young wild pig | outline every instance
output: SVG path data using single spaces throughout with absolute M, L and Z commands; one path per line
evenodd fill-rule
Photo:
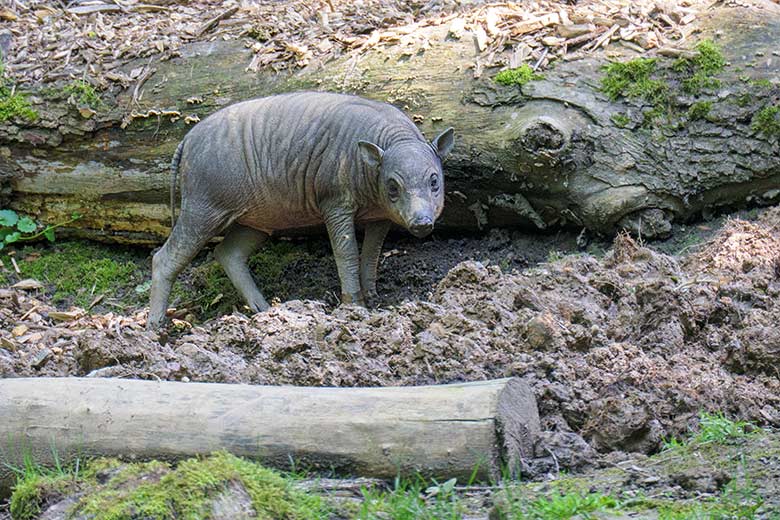
M 238 103 L 214 113 L 192 129 L 179 146 L 172 162 L 172 212 L 177 172 L 181 174 L 181 213 L 165 245 L 153 256 L 149 328 L 157 328 L 164 318 L 171 287 L 177 275 L 210 239 L 224 232 L 224 239 L 214 254 L 241 295 L 253 311 L 267 310 L 268 304 L 255 284 L 247 264 L 248 257 L 268 238 L 270 232 L 326 224 L 341 281 L 342 303 L 362 303 L 375 292 L 377 263 L 383 241 L 392 221 L 419 237 L 429 234 L 444 205 L 442 161 L 453 147 L 453 129 L 445 130 L 429 144 L 414 124 L 399 110 L 386 104 L 346 95 L 313 92 L 285 94 Z M 365 238 L 359 255 L 354 224 L 365 223 Z

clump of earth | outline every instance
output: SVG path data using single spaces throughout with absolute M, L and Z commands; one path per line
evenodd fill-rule
M 34 345 L 14 345 L 8 333 L 0 339 L 0 376 L 90 376 L 238 383 L 326 386 L 374 386 L 438 384 L 515 376 L 527 380 L 534 388 L 546 433 L 533 466 L 537 474 L 555 467 L 579 468 L 593 460 L 598 452 L 657 453 L 664 439 L 688 432 L 702 410 L 716 411 L 761 425 L 780 425 L 780 247 L 780 208 L 772 208 L 753 221 L 729 219 L 711 239 L 678 256 L 660 252 L 626 235 L 618 235 L 606 255 L 576 254 L 511 272 L 475 261 L 461 262 L 448 271 L 427 296 L 410 298 L 397 304 L 370 309 L 353 306 L 331 307 L 320 301 L 287 301 L 253 316 L 235 312 L 196 326 L 180 320 L 160 334 L 143 330 L 144 310 L 130 316 L 81 317 L 64 326 L 40 325 L 40 334 L 60 334 L 59 345 L 42 363 Z M 17 289 L 0 291 L 0 329 L 12 329 L 33 311 L 46 319 L 46 305 Z

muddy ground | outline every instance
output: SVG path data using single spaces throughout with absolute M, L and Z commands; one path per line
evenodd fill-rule
M 539 238 L 499 231 L 484 239 L 443 239 L 419 242 L 399 238 L 389 244 L 381 270 L 379 307 L 335 306 L 331 292 L 337 287 L 335 268 L 323 249 L 313 248 L 302 263 L 291 262 L 282 272 L 285 286 L 267 294 L 279 298 L 320 298 L 287 301 L 255 316 L 235 312 L 192 325 L 185 311 L 162 335 L 145 331 L 143 308 L 119 314 L 102 313 L 58 315 L 39 290 L 0 289 L 0 377 L 37 376 L 89 376 L 263 384 L 359 386 L 432 384 L 515 376 L 527 379 L 535 390 L 546 433 L 531 472 L 540 477 L 555 467 L 578 470 L 598 460 L 597 454 L 617 451 L 648 454 L 658 452 L 665 438 L 681 435 L 694 425 L 700 410 L 717 411 L 761 425 L 780 425 L 780 207 L 753 214 L 753 220 L 725 219 L 721 224 L 695 227 L 675 242 L 647 247 L 627 236 L 618 236 L 607 253 L 599 254 L 599 243 L 577 254 L 576 235 Z

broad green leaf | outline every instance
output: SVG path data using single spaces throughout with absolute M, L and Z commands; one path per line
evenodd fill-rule
M 17 223 L 19 219 L 17 213 L 12 210 L 0 210 L 0 226 L 7 227 L 13 227 Z
M 0 241 L 0 250 L 1 250 L 5 247 L 5 243 L 2 241 Z
M 10 244 L 18 241 L 21 236 L 21 233 L 17 231 L 10 233 L 6 236 L 5 235 L 4 241 L 6 244 Z
M 37 228 L 37 224 L 31 218 L 27 217 L 23 217 L 17 222 L 16 226 L 19 231 L 25 233 L 30 233 L 34 232 Z
M 54 228 L 52 227 L 48 227 L 44 230 L 43 234 L 47 240 L 48 239 L 51 243 L 55 241 L 55 235 Z

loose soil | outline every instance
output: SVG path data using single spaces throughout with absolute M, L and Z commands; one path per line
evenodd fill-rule
M 145 309 L 128 314 L 57 314 L 49 304 L 20 289 L 0 290 L 0 377 L 69 376 L 112 377 L 264 384 L 360 386 L 433 384 L 514 376 L 526 379 L 534 386 L 547 435 L 534 466 L 534 473 L 543 474 L 555 466 L 574 469 L 592 462 L 595 452 L 618 451 L 656 453 L 664 438 L 684 434 L 695 422 L 700 410 L 723 411 L 729 416 L 764 425 L 780 425 L 780 327 L 780 208 L 771 208 L 752 221 L 730 219 L 709 239 L 678 257 L 645 247 L 627 235 L 619 235 L 606 255 L 571 254 L 540 263 L 540 249 L 530 261 L 518 246 L 529 242 L 506 232 L 493 232 L 485 240 L 465 239 L 391 243 L 380 274 L 383 299 L 376 309 L 340 306 L 321 300 L 290 300 L 253 316 L 236 311 L 194 326 L 180 318 L 161 334 L 144 331 Z M 284 276 L 299 288 L 308 284 L 307 272 L 322 287 L 338 287 L 330 258 L 317 270 L 293 266 Z M 571 237 L 558 239 L 556 248 L 571 251 L 575 246 Z

